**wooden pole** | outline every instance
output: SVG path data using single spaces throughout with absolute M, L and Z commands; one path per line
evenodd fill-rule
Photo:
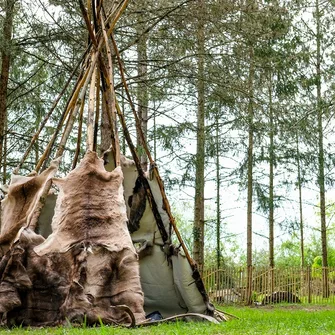
M 47 146 L 39 161 L 36 166 L 35 171 L 38 172 L 42 166 L 43 162 L 47 159 L 50 153 L 52 147 L 60 130 L 64 123 L 68 115 L 73 108 L 76 101 L 78 97 L 80 91 L 86 80 L 89 73 L 90 68 L 88 67 L 85 72 L 83 76 L 78 80 L 70 99 L 70 100 L 57 126 L 57 128 Z
M 77 71 L 84 58 L 84 57 L 87 53 L 87 49 L 69 77 L 62 90 L 54 101 L 52 106 L 41 123 L 38 130 L 37 131 L 33 136 L 30 143 L 20 161 L 18 165 L 13 171 L 14 174 L 17 174 L 25 161 L 27 158 L 31 150 L 39 136 L 41 132 L 44 128 L 47 122 L 51 116 L 61 98 L 64 94 L 68 87 L 73 77 Z M 79 84 L 77 80 L 75 87 Z M 78 77 L 81 78 L 82 74 Z
M 168 200 L 166 196 L 162 180 L 159 174 L 158 169 L 156 165 L 153 160 L 144 137 L 140 122 L 130 95 L 127 83 L 126 82 L 122 63 L 120 55 L 114 38 L 112 34 L 111 38 L 113 45 L 118 61 L 122 82 L 135 118 L 136 126 L 142 141 L 144 149 L 147 155 L 150 162 L 151 168 L 155 176 L 160 189 L 165 209 L 169 217 L 170 224 L 172 225 L 178 239 L 181 245 L 187 259 L 192 267 L 196 267 L 196 263 L 194 261 L 191 257 L 185 244 L 184 243 L 176 224 L 175 220 L 171 212 L 171 208 Z M 116 105 L 118 114 L 123 116 L 120 108 L 116 102 Z
M 113 123 L 112 127 L 113 127 L 115 146 L 115 160 L 116 166 L 120 166 L 120 147 L 118 134 L 116 122 L 115 101 L 116 101 L 115 97 L 115 93 L 113 81 L 113 66 L 110 47 L 109 48 L 108 37 L 106 32 L 106 28 L 101 14 L 100 20 L 101 18 L 101 22 L 103 37 L 105 42 L 105 46 L 107 53 L 108 66 L 107 69 L 108 73 L 109 85 L 108 85 L 110 93 L 111 99 L 111 114 Z
M 108 37 L 113 31 L 113 30 L 121 15 L 124 11 L 126 8 L 128 4 L 129 0 L 125 0 L 124 2 L 117 13 L 116 14 L 116 15 L 109 26 L 107 33 Z
M 76 169 L 75 168 L 77 164 L 80 152 L 82 133 L 83 115 L 85 103 L 85 97 L 81 103 L 81 104 L 78 129 L 77 141 L 77 145 L 75 155 L 73 160 L 72 169 Z
M 83 0 L 79 0 L 79 3 L 81 11 L 87 27 L 89 34 L 91 40 L 95 47 L 96 48 L 98 48 L 98 45 L 95 34 L 92 27 L 88 13 L 82 1 Z
M 311 293 L 311 277 L 312 279 L 311 272 L 311 268 L 309 265 L 307 268 L 307 281 L 308 297 L 308 303 L 311 303 L 312 302 Z
M 146 191 L 147 198 L 149 202 L 151 208 L 164 243 L 169 242 L 169 236 L 168 236 L 163 222 L 156 203 L 153 195 L 148 181 L 144 174 L 141 164 L 140 160 L 136 152 L 135 147 L 132 141 L 125 121 L 124 116 L 116 100 L 116 108 L 123 130 L 126 139 L 133 158 L 141 181 Z
M 112 117 L 110 109 L 111 109 L 111 100 L 109 92 L 108 84 L 106 79 L 108 74 L 103 72 L 101 78 L 102 85 L 103 91 L 102 98 L 103 96 L 103 101 L 105 104 L 106 111 L 108 122 L 110 127 L 111 135 L 111 147 L 113 155 L 115 165 L 116 167 L 115 156 L 116 158 L 115 138 L 113 123 Z M 101 70 L 103 67 L 101 64 L 100 66 Z
M 89 150 L 93 151 L 94 143 L 94 118 L 95 112 L 94 114 L 95 102 L 96 86 L 95 88 L 96 80 L 96 74 L 97 70 L 95 66 L 93 72 L 90 85 L 89 96 L 88 112 L 87 121 L 87 150 Z
M 94 71 L 96 67 L 96 65 L 99 55 L 99 50 L 97 50 L 93 56 L 92 61 L 90 65 L 88 74 L 86 79 L 84 83 L 75 106 L 74 107 L 72 112 L 69 116 L 67 124 L 61 140 L 56 153 L 56 158 L 62 156 L 63 152 L 64 152 L 67 141 L 70 134 L 76 117 L 79 109 L 81 105 L 81 103 L 85 96 L 87 87 L 89 83 L 90 82 Z
M 96 98 L 95 96 L 96 105 L 95 109 L 96 109 L 94 129 L 94 134 L 93 151 L 97 152 L 97 141 L 99 124 L 100 114 L 100 71 L 98 70 L 96 74 L 97 77 L 96 82 Z

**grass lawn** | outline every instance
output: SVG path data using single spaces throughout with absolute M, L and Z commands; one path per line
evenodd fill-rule
M 52 334 L 59 335 L 63 334 L 76 335 L 139 335 L 146 335 L 150 334 L 159 335 L 196 335 L 219 334 L 284 334 L 294 335 L 303 334 L 313 334 L 317 335 L 324 334 L 335 334 L 335 306 L 296 305 L 280 305 L 282 306 L 240 307 L 228 307 L 222 308 L 227 312 L 240 318 L 218 325 L 207 323 L 188 323 L 178 322 L 134 329 L 115 328 L 106 326 L 93 328 L 76 328 L 72 327 L 56 328 L 26 329 L 22 329 L 18 328 L 9 330 L 4 328 L 0 329 L 0 334 L 18 335 L 20 334 L 33 335 Z

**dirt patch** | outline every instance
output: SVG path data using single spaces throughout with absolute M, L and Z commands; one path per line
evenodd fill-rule
M 260 309 L 265 310 L 271 310 L 275 309 L 288 310 L 300 310 L 304 311 L 311 312 L 326 310 L 334 310 L 335 306 L 331 305 L 314 305 L 294 304 L 278 304 L 274 305 L 268 305 L 250 306 L 250 308 Z

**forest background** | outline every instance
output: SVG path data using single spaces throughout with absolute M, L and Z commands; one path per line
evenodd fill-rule
M 200 267 L 213 265 L 292 265 L 335 266 L 334 219 L 335 209 L 333 197 L 335 151 L 334 140 L 334 74 L 335 2 L 331 0 L 292 1 L 228 0 L 138 0 L 130 2 L 115 31 L 115 38 L 121 52 L 129 86 L 150 148 L 162 175 L 181 233 Z M 1 0 L 0 5 L 0 36 L 1 58 L 0 97 L 0 150 L 2 183 L 6 184 L 34 134 L 73 72 L 78 75 L 76 67 L 87 46 L 88 38 L 78 1 L 42 0 Z M 25 173 L 33 170 L 54 131 L 71 91 L 68 87 L 20 172 Z M 121 80 L 115 72 L 116 94 L 134 138 L 138 136 Z M 74 129 L 64 155 L 62 172 L 69 171 L 76 148 L 78 129 Z M 102 114 L 100 152 L 109 147 L 104 134 L 107 118 Z M 139 140 L 137 147 L 145 167 L 146 160 Z M 121 132 L 122 151 L 129 155 Z M 103 1 L 110 6 L 118 1 Z M 85 119 L 83 133 L 85 138 Z

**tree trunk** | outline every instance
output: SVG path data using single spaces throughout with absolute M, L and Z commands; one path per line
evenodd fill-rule
M 138 115 L 140 119 L 141 123 L 142 130 L 146 141 L 147 141 L 148 121 L 148 106 L 149 100 L 148 96 L 147 79 L 147 74 L 148 68 L 147 61 L 147 35 L 145 34 L 140 37 L 137 46 L 137 58 L 138 63 L 137 68 L 138 76 L 139 80 L 137 88 L 138 106 Z M 137 133 L 137 149 L 140 156 L 142 168 L 145 172 L 148 166 L 148 159 L 146 154 L 143 149 L 140 136 Z M 145 25 L 141 22 L 145 21 L 144 16 L 145 10 L 145 6 L 141 6 L 139 15 L 138 20 L 138 27 L 137 32 L 140 36 L 145 30 Z
M 247 304 L 252 304 L 252 264 L 253 266 L 252 257 L 252 213 L 253 191 L 253 156 L 254 134 L 253 124 L 254 112 L 254 104 L 253 100 L 254 90 L 254 78 L 255 74 L 254 61 L 254 51 L 252 45 L 249 48 L 249 64 L 248 87 L 249 98 L 248 107 L 248 121 L 249 125 L 248 138 L 248 158 L 247 169 L 248 167 L 247 178 L 248 178 L 247 185 L 247 294 L 246 298 Z
M 270 142 L 269 153 L 269 255 L 270 277 L 270 294 L 274 293 L 274 268 L 275 264 L 274 259 L 274 158 L 275 160 L 274 151 L 274 120 L 272 98 L 272 92 L 273 88 L 272 81 L 272 73 L 270 70 L 269 91 L 269 128 L 270 126 L 269 135 Z
M 3 24 L 3 43 L 1 53 L 1 63 L 0 86 L 0 165 L 2 168 L 3 162 L 3 150 L 5 134 L 5 128 L 7 116 L 7 92 L 9 76 L 10 66 L 11 51 L 12 35 L 13 25 L 14 11 L 14 7 L 16 0 L 6 0 L 5 5 L 5 16 Z
M 196 162 L 195 191 L 194 214 L 194 220 L 193 235 L 194 239 L 193 252 L 193 256 L 199 267 L 200 271 L 202 270 L 204 263 L 204 192 L 205 178 L 204 174 L 205 166 L 205 96 L 204 73 L 205 42 L 204 23 L 205 4 L 204 0 L 198 0 L 198 4 L 197 8 L 198 12 L 197 22 L 198 20 L 197 31 L 197 85 L 197 141 Z
M 301 267 L 303 268 L 305 265 L 304 244 L 304 226 L 303 219 L 302 198 L 302 189 L 301 172 L 300 159 L 299 140 L 298 133 L 296 136 L 297 162 L 298 176 L 298 182 L 299 202 L 299 220 L 300 236 L 300 240 L 301 260 Z
M 221 246 L 220 248 L 221 236 L 220 232 L 221 224 L 221 216 L 220 195 L 220 188 L 221 184 L 220 175 L 220 154 L 219 143 L 220 145 L 219 136 L 219 110 L 218 113 L 216 117 L 216 136 L 215 140 L 216 148 L 216 178 L 217 190 L 216 201 L 217 219 L 216 217 L 217 223 L 216 231 L 217 247 L 217 265 L 218 269 L 220 269 L 221 263 Z
M 316 59 L 317 89 L 317 117 L 318 139 L 318 159 L 319 173 L 318 180 L 320 199 L 321 232 L 322 250 L 323 281 L 323 297 L 329 297 L 328 272 L 327 242 L 326 220 L 325 199 L 325 186 L 324 163 L 323 131 L 323 127 L 322 118 L 323 112 L 321 90 L 321 38 L 322 40 L 320 25 L 320 17 L 321 15 L 319 6 L 319 2 L 320 1 L 316 0 L 316 34 L 317 52 Z
M 3 156 L 2 164 L 3 170 L 3 174 L 2 181 L 4 186 L 7 182 L 7 144 L 8 138 L 5 134 L 4 138 L 3 147 L 3 153 L 2 158 Z M 6 135 L 7 133 L 8 125 L 7 118 L 7 114 L 4 127 L 4 131 Z M 1 217 L 1 213 L 0 215 Z

